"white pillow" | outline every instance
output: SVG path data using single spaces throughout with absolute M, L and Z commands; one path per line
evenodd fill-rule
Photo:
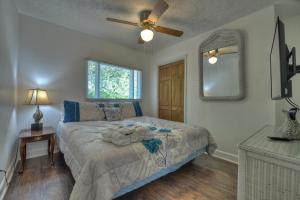
M 100 121 L 105 120 L 105 114 L 102 108 L 101 108 L 95 103 L 84 102 L 80 102 L 80 121 Z
M 126 103 L 122 103 L 121 106 L 121 111 L 123 118 L 129 118 L 136 117 L 136 113 L 133 105 L 132 102 L 124 102 Z

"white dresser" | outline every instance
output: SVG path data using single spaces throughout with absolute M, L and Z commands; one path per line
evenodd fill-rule
M 267 126 L 262 129 L 246 140 L 239 145 L 239 157 L 238 180 L 238 200 L 300 200 L 300 141 L 285 142 L 283 141 L 272 141 L 266 137 L 274 135 L 274 127 L 270 126 Z

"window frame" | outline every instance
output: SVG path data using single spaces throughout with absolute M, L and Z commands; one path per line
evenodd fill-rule
M 130 102 L 138 101 L 142 101 L 143 99 L 143 70 L 135 67 L 130 67 L 123 65 L 116 64 L 108 62 L 102 60 L 98 60 L 89 58 L 86 58 L 84 63 L 85 65 L 85 99 L 89 101 L 108 101 L 121 102 L 132 101 Z M 90 61 L 100 63 L 104 63 L 106 64 L 115 66 L 120 68 L 132 70 L 136 70 L 141 72 L 141 89 L 140 98 L 138 99 L 131 98 L 127 99 L 121 99 L 101 98 L 89 98 L 88 95 L 88 62 Z M 97 70 L 98 75 L 99 75 L 99 71 Z

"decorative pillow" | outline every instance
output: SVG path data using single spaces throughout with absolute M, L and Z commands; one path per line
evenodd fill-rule
M 106 107 L 106 103 L 100 103 L 98 104 L 99 108 L 103 108 L 102 109 Z
M 98 108 L 100 107 L 98 105 L 94 103 L 90 103 L 84 102 L 85 103 L 80 103 L 80 121 L 100 121 L 104 120 L 105 116 L 105 114 L 102 108 Z
M 136 101 L 137 102 L 133 102 L 133 105 L 135 110 L 136 116 L 143 116 L 143 114 L 140 104 L 140 102 Z
M 126 103 L 122 103 L 121 107 L 121 111 L 123 118 L 129 118 L 136 117 L 136 112 L 132 102 L 124 102 Z
M 105 115 L 107 120 L 110 121 L 116 121 L 123 120 L 122 114 L 121 113 L 121 109 L 116 107 L 106 107 L 108 108 L 104 108 Z
M 100 121 L 105 119 L 105 115 L 103 109 L 98 107 L 98 105 L 94 103 L 82 102 L 64 101 L 64 122 L 70 122 L 89 121 Z
M 76 122 L 80 121 L 80 117 L 79 102 L 68 101 L 64 101 L 64 119 L 63 121 L 64 123 L 69 122 Z
M 121 106 L 121 104 L 119 103 L 110 102 L 106 102 L 104 105 L 104 107 L 109 107 L 109 108 L 113 107 L 116 108 L 120 108 Z

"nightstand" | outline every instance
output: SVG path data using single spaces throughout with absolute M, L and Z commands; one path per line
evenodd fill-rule
M 54 164 L 53 155 L 55 144 L 56 139 L 55 138 L 56 133 L 55 132 L 54 128 L 50 127 L 44 127 L 43 130 L 37 131 L 32 131 L 29 129 L 21 130 L 20 134 L 19 135 L 20 145 L 19 147 L 20 151 L 21 163 L 21 167 L 19 171 L 20 175 L 22 172 L 23 174 L 24 168 L 26 157 L 26 144 L 29 143 L 40 141 L 48 140 L 48 155 L 50 159 L 50 162 L 53 167 Z

